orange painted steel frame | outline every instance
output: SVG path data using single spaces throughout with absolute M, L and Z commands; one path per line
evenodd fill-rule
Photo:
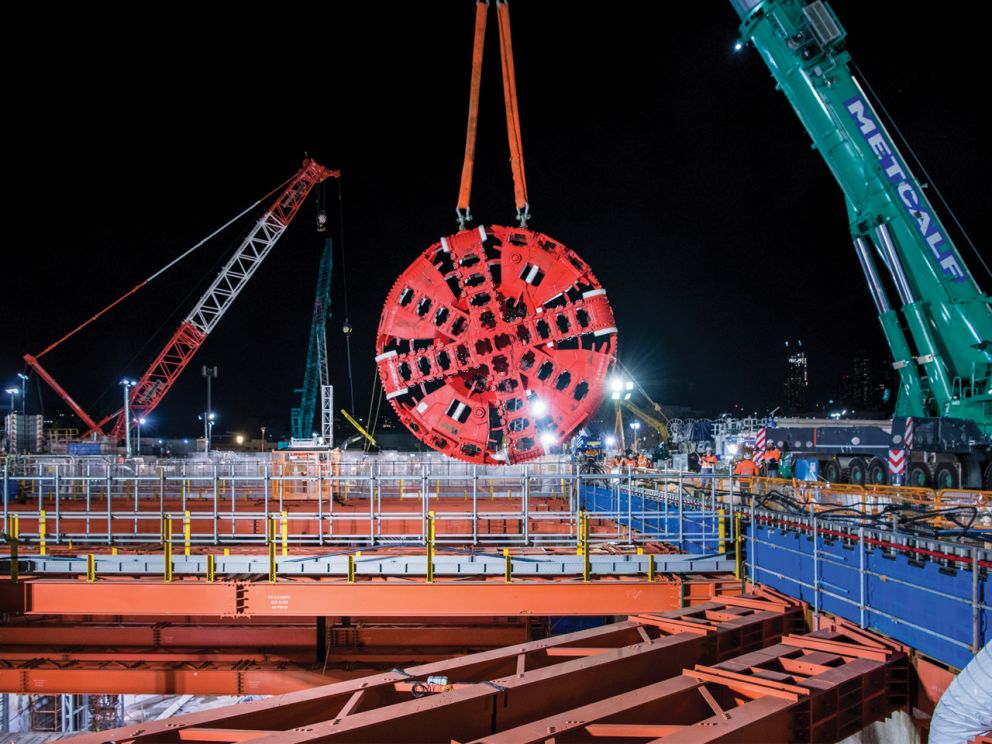
M 530 640 L 533 626 L 527 618 L 450 618 L 434 627 L 424 627 L 425 618 L 410 618 L 411 622 L 371 618 L 349 618 L 347 624 L 338 624 L 340 618 L 262 625 L 257 623 L 153 622 L 138 624 L 133 621 L 54 623 L 50 618 L 30 619 L 0 627 L 0 692 L 25 693 L 110 693 L 230 695 L 282 693 L 366 675 L 401 664 L 420 664 Z
M 678 742 L 729 741 L 756 742 L 835 741 L 883 718 L 908 702 L 907 661 L 904 648 L 844 623 L 800 636 L 788 632 L 801 615 L 799 606 L 773 595 L 738 599 L 644 618 L 489 652 L 340 683 L 275 698 L 76 738 L 77 742 L 259 741 L 264 742 L 363 741 L 563 742 L 632 737 L 640 741 L 665 739 Z M 727 633 L 736 634 L 746 645 L 725 648 L 722 660 L 715 640 Z M 420 699 L 410 695 L 418 685 L 437 692 Z M 429 687 L 425 680 L 434 674 L 448 679 Z
M 412 740 L 449 740 L 457 731 L 460 741 L 525 723 L 551 710 L 561 710 L 599 700 L 606 692 L 624 692 L 653 681 L 678 674 L 684 667 L 703 661 L 710 664 L 720 660 L 718 636 L 735 640 L 723 648 L 723 654 L 741 653 L 774 642 L 801 622 L 800 606 L 771 597 L 766 600 L 755 598 L 719 602 L 678 610 L 655 619 L 663 625 L 669 619 L 692 627 L 673 631 L 659 625 L 629 621 L 458 658 L 339 683 L 289 695 L 110 732 L 80 736 L 77 742 L 120 741 L 241 740 L 231 730 L 252 731 L 253 738 L 262 729 L 279 741 L 308 741 L 339 733 L 347 740 L 405 741 Z M 404 688 L 431 675 L 444 675 L 457 687 L 450 692 L 416 701 Z

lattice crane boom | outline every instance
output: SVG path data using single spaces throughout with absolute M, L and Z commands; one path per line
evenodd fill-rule
M 326 332 L 326 323 L 330 316 L 330 296 L 332 268 L 333 264 L 331 239 L 327 239 L 319 265 L 316 294 L 315 298 L 305 374 L 300 406 L 291 409 L 291 425 L 292 437 L 301 439 L 310 437 L 313 432 L 313 422 L 320 391 L 329 385 Z
M 311 159 L 307 159 L 288 185 L 269 209 L 264 213 L 150 366 L 132 390 L 130 400 L 134 420 L 147 415 L 158 405 L 199 348 L 244 287 L 293 219 L 312 188 L 330 177 L 338 177 L 340 173 L 325 168 Z M 103 425 L 116 417 L 111 435 L 120 438 L 126 425 L 122 410 L 106 417 L 87 433 L 102 431 Z

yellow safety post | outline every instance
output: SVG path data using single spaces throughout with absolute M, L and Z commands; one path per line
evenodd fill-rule
M 118 555 L 118 548 L 116 547 L 111 547 L 111 555 L 114 556 Z
M 288 512 L 284 510 L 281 514 L 281 555 L 284 557 L 288 556 Z
M 212 555 L 207 555 L 206 568 L 206 580 L 209 582 L 214 582 L 216 574 L 215 573 L 215 557 Z
M 191 520 L 190 511 L 185 511 L 183 519 L 184 553 L 184 556 L 190 556 L 191 552 Z
M 576 552 L 577 555 L 582 555 L 584 550 L 585 536 L 585 530 L 587 527 L 587 523 L 584 510 L 580 510 Z
M 96 573 L 95 554 L 87 554 L 87 564 L 86 581 L 90 583 L 95 582 L 96 578 Z
M 726 546 L 725 542 L 726 536 L 725 509 L 720 508 L 717 510 L 718 516 L 718 553 L 722 554 L 726 552 Z
M 436 480 L 436 489 L 435 494 L 438 499 L 440 498 L 440 480 Z
M 435 539 L 436 535 L 435 530 L 435 511 L 429 511 L 427 518 L 427 583 L 433 583 L 434 579 L 434 557 Z
M 270 515 L 267 527 L 269 568 L 269 583 L 276 583 L 277 579 L 276 542 L 276 522 L 275 517 Z
M 47 552 L 46 545 L 46 526 L 47 520 L 45 511 L 41 510 L 39 513 L 39 555 L 45 556 Z
M 491 478 L 489 484 L 490 488 L 491 500 L 495 500 L 494 480 L 492 479 Z
M 223 549 L 223 555 L 225 556 L 229 556 L 230 554 L 230 548 L 226 547 L 224 548 Z
M 172 541 L 172 536 L 173 526 L 171 518 L 167 517 L 163 519 L 164 551 L 164 582 L 171 582 L 173 579 Z
M 505 561 L 505 583 L 511 583 L 512 577 L 512 560 L 508 548 L 503 548 L 503 554 Z
M 583 510 L 581 513 L 581 519 L 580 524 L 583 537 L 582 542 L 583 568 L 583 581 L 587 583 L 590 579 L 591 569 L 589 550 L 589 536 L 588 513 Z
M 19 543 L 19 519 L 17 515 L 10 516 L 11 526 L 9 539 L 10 545 L 10 579 L 15 581 L 18 579 L 19 559 L 18 549 Z
M 356 573 L 355 569 L 356 565 L 356 558 L 362 554 L 358 551 L 353 554 L 348 554 L 348 572 L 347 581 L 350 583 L 355 583 L 355 579 Z
M 404 480 L 400 478 L 399 485 L 399 494 L 400 498 L 404 498 Z
M 69 551 L 70 550 L 72 550 L 72 541 L 70 537 L 67 542 Z
M 735 579 L 742 580 L 742 547 L 741 522 L 742 520 L 740 512 L 735 515 L 735 524 L 734 528 L 735 540 Z
M 655 577 L 655 563 L 654 554 L 649 554 L 648 556 L 647 577 L 649 582 L 653 582 Z
M 463 501 L 467 501 L 467 485 L 463 490 Z

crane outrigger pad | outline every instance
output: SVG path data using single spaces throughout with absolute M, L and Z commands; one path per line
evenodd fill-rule
M 508 464 L 533 460 L 577 431 L 599 408 L 603 395 L 605 378 L 616 356 L 616 326 L 606 293 L 586 263 L 571 250 L 546 235 L 526 229 L 494 226 L 465 230 L 431 245 L 402 273 L 387 297 L 377 334 L 376 360 L 384 391 L 402 422 L 428 446 L 458 459 L 481 464 Z

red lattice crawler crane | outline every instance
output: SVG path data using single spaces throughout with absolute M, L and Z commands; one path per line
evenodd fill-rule
M 428 247 L 398 279 L 387 298 L 378 331 L 376 359 L 384 390 L 403 423 L 428 446 L 462 460 L 483 464 L 520 463 L 537 457 L 574 433 L 600 408 L 606 375 L 616 355 L 616 326 L 606 294 L 588 266 L 572 250 L 543 234 L 520 228 L 493 226 L 462 231 Z

